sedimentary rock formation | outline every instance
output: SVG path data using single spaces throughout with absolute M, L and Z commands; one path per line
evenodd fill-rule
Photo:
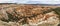
M 2 5 L 0 6 L 0 19 L 2 24 L 0 24 L 0 26 L 5 26 L 6 25 L 6 26 L 57 26 L 59 24 L 59 16 L 54 9 L 58 7 L 54 7 L 53 9 L 52 6 L 49 7 L 50 6 L 46 7 L 46 6 L 40 6 L 40 5 L 19 5 L 19 4 L 18 5 L 15 5 L 15 4 L 10 4 L 10 5 Z M 3 25 L 4 23 L 5 25 Z M 6 23 L 6 24 L 5 23 Z

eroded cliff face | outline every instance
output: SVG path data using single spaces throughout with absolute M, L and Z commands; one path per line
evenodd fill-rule
M 60 10 L 60 8 L 58 8 L 58 9 L 56 8 L 60 6 L 46 6 L 34 5 L 23 5 L 15 4 L 11 4 L 9 5 L 0 5 L 0 26 L 58 26 L 58 25 L 60 22 L 59 23 L 60 16 L 59 18 L 60 12 L 59 14 L 60 11 L 57 10 Z

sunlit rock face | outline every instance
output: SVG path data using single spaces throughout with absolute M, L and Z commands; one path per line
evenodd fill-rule
M 37 16 L 36 18 L 28 19 L 29 23 L 28 21 L 29 25 L 34 26 L 57 26 L 59 23 L 59 18 L 56 18 L 59 16 L 57 15 L 53 12 L 48 12 L 50 13 L 47 13 L 43 15 L 42 14 Z
M 59 15 L 57 14 L 56 13 L 53 9 L 57 8 L 55 7 L 57 6 L 46 6 L 34 5 L 21 5 L 15 4 L 17 5 L 13 4 L 7 5 L 9 4 L 5 5 L 1 5 L 0 8 L 0 24 L 1 22 L 0 26 L 4 26 L 4 24 L 7 26 L 57 26 L 59 23 L 59 17 L 58 19 Z

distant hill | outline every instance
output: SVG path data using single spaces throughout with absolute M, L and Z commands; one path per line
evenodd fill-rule
M 0 3 L 0 5 L 9 4 L 17 4 L 15 3 Z
M 60 6 L 60 4 L 38 4 L 38 1 L 37 4 L 23 4 L 26 5 L 36 5 L 47 6 Z M 16 3 L 0 3 L 0 5 L 12 4 L 18 4 Z

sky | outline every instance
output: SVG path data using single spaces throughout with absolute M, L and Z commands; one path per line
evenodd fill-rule
M 0 3 L 15 3 L 22 4 L 20 3 L 25 4 L 60 4 L 60 0 L 0 0 Z

